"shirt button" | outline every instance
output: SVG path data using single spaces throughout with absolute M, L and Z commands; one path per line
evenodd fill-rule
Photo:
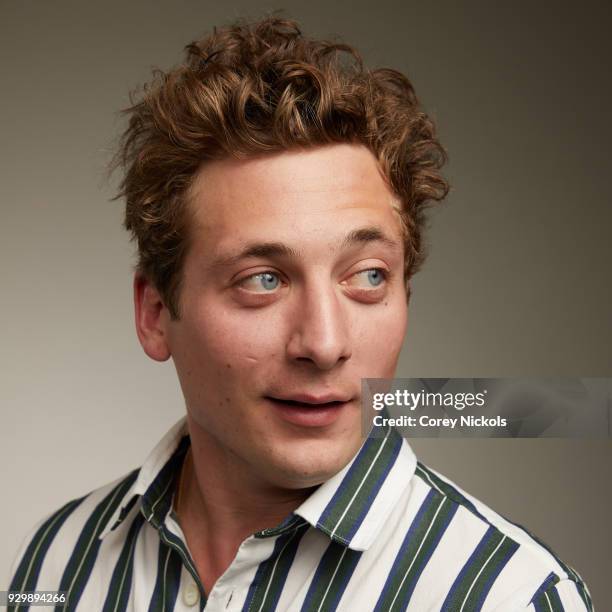
M 183 600 L 186 605 L 191 607 L 195 605 L 199 600 L 200 595 L 199 594 L 198 588 L 192 581 L 184 588 L 183 595 Z

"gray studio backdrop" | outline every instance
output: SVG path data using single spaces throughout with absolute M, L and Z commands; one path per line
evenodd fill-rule
M 132 247 L 121 227 L 122 203 L 109 201 L 114 185 L 103 181 L 104 167 L 121 124 L 114 113 L 128 103 L 127 91 L 147 79 L 152 66 L 168 67 L 179 60 L 184 44 L 238 15 L 260 16 L 266 10 L 282 8 L 314 35 L 338 35 L 360 47 L 369 65 L 386 65 L 407 71 L 427 109 L 437 118 L 441 139 L 449 150 L 452 191 L 447 203 L 432 214 L 429 260 L 414 281 L 407 336 L 397 377 L 612 376 L 610 154 L 610 18 L 604 3 L 512 2 L 285 2 L 189 1 L 84 3 L 2 0 L 0 7 L 1 116 L 2 120 L 0 202 L 2 350 L 0 354 L 1 466 L 4 503 L 0 506 L 0 590 L 16 550 L 30 525 L 64 503 L 139 466 L 153 444 L 184 411 L 172 364 L 156 364 L 144 357 L 133 332 L 131 294 Z M 412 443 L 418 457 L 503 514 L 536 533 L 584 576 L 599 610 L 609 609 L 612 441 L 608 440 L 418 440 Z

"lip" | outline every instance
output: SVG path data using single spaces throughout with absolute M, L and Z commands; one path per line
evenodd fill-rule
M 351 398 L 348 396 L 336 393 L 329 393 L 317 395 L 305 393 L 295 393 L 297 394 L 285 395 L 271 395 L 266 397 L 280 401 L 284 401 L 295 402 L 304 404 L 317 405 L 333 402 L 348 402 Z
M 294 425 L 307 428 L 324 427 L 332 425 L 340 416 L 350 403 L 350 399 L 332 394 L 317 396 L 306 394 L 297 394 L 290 397 L 279 398 L 272 396 L 265 396 L 266 402 L 281 419 Z

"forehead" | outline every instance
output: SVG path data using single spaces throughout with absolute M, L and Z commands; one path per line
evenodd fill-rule
M 225 159 L 204 164 L 196 177 L 189 195 L 189 203 L 192 222 L 192 243 L 208 250 L 219 251 L 241 242 L 263 238 L 296 242 L 301 244 L 335 242 L 357 227 L 369 224 L 384 227 L 389 234 L 399 238 L 401 233 L 399 220 L 393 206 L 397 199 L 387 185 L 372 153 L 365 146 L 350 144 L 340 144 L 302 150 L 292 150 L 245 160 Z

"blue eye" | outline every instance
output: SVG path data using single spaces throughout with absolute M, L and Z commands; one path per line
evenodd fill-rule
M 259 292 L 263 292 L 274 291 L 280 284 L 280 280 L 278 276 L 271 272 L 264 272 L 262 273 L 258 273 L 245 278 L 241 284 L 246 288 L 252 291 Z
M 371 288 L 380 286 L 386 279 L 386 276 L 383 270 L 379 268 L 373 268 L 358 272 L 354 276 L 355 281 L 352 283 L 363 288 Z
M 279 285 L 279 281 L 278 277 L 273 274 L 269 273 L 258 274 L 257 277 L 261 279 L 261 283 L 263 287 L 269 290 L 275 289 Z
M 377 286 L 384 281 L 384 275 L 380 269 L 372 269 L 367 271 L 367 275 L 368 279 L 373 286 Z

